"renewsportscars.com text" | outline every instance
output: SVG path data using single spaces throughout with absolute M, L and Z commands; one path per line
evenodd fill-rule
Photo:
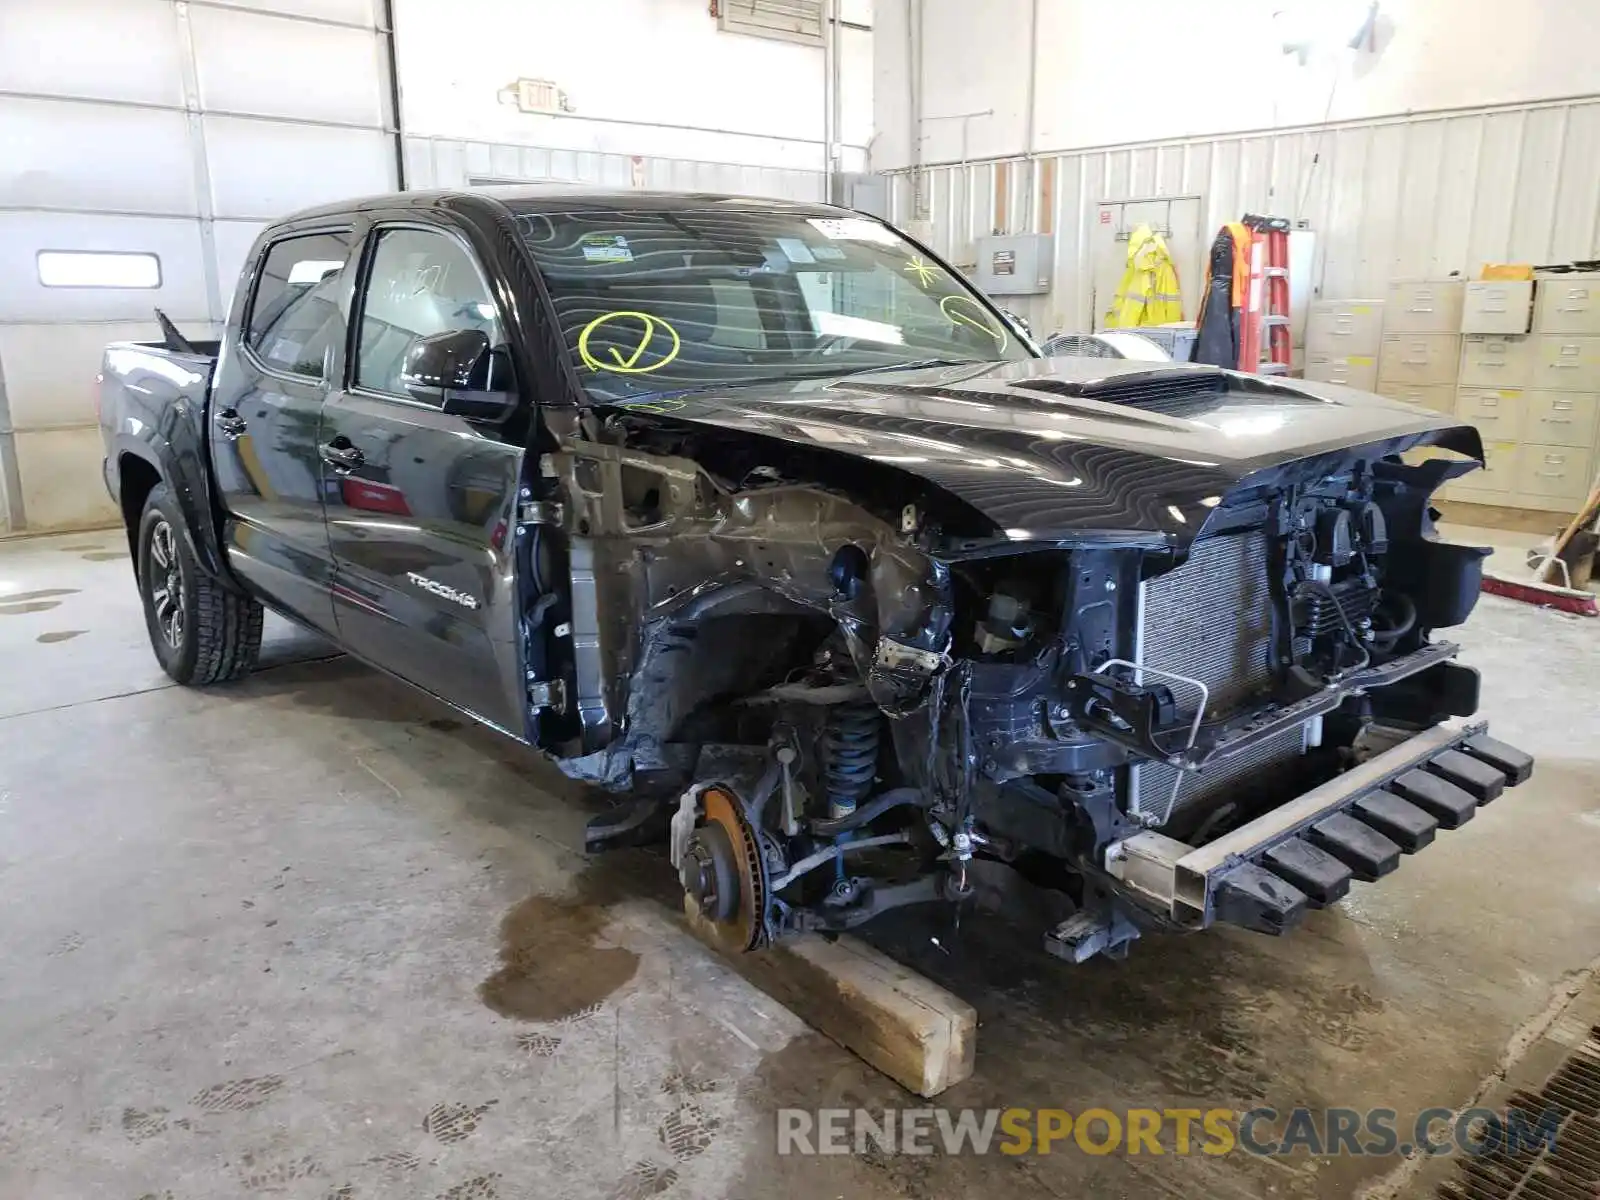
M 776 1115 L 777 1151 L 783 1155 L 840 1155 L 874 1153 L 921 1155 L 1018 1155 L 1072 1152 L 1094 1155 L 1227 1155 L 1241 1152 L 1260 1156 L 1311 1155 L 1398 1156 L 1530 1151 L 1554 1148 L 1562 1117 L 1555 1109 L 1536 1114 L 1515 1110 L 1427 1108 L 1406 1122 L 1395 1109 L 1296 1108 L 1283 1112 L 1265 1107 L 1242 1111 L 1230 1108 L 1092 1108 L 1076 1111 L 1052 1108 L 930 1109 L 779 1109 Z

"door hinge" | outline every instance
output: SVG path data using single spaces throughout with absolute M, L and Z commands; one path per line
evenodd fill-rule
M 558 714 L 565 714 L 567 707 L 567 695 L 565 681 L 560 678 L 544 681 L 530 680 L 528 684 L 529 707 L 534 711 L 550 710 Z
M 564 505 L 555 501 L 522 500 L 518 507 L 518 525 L 543 525 L 560 526 L 564 520 Z

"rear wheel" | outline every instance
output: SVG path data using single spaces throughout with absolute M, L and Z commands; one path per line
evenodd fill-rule
M 138 576 L 152 648 L 166 673 L 181 684 L 200 686 L 240 678 L 252 668 L 259 652 L 264 611 L 255 601 L 220 585 L 201 571 L 183 534 L 183 516 L 164 483 L 151 490 L 142 512 L 137 536 Z

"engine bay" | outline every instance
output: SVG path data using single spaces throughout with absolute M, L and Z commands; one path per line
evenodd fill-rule
M 597 506 L 586 516 L 588 573 L 612 592 L 597 605 L 639 613 L 632 628 L 614 628 L 617 666 L 595 703 L 619 733 L 586 755 L 579 727 L 563 767 L 576 778 L 643 792 L 630 815 L 591 827 L 591 849 L 619 843 L 667 819 L 673 860 L 688 898 L 744 949 L 807 930 L 844 931 L 903 904 L 1028 894 L 1033 905 L 1091 929 L 1091 948 L 1115 953 L 1163 914 L 1143 909 L 1107 868 L 1120 845 L 1149 832 L 1200 848 L 1363 761 L 1371 729 L 1416 732 L 1476 710 L 1477 678 L 1433 632 L 1463 622 L 1475 601 L 1483 550 L 1438 542 L 1426 500 L 1450 467 L 1349 453 L 1276 474 L 1216 500 L 1194 540 L 1097 538 L 1034 545 L 950 535 L 916 506 L 875 511 L 776 475 L 713 478 L 688 457 L 668 463 L 674 485 L 650 493 L 649 520 Z M 551 464 L 556 474 L 629 470 L 629 448 L 612 446 L 599 464 Z M 639 550 L 658 532 L 659 550 Z

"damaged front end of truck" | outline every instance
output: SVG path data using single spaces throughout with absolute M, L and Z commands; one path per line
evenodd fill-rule
M 1352 880 L 1375 880 L 1530 773 L 1532 761 L 1474 723 L 1479 677 L 1438 632 L 1462 624 L 1475 604 L 1484 550 L 1438 540 L 1428 498 L 1482 456 L 1475 431 L 1405 414 L 1396 433 L 1349 447 L 1317 442 L 1229 463 L 1130 450 L 1141 430 L 1120 434 L 1120 449 L 1071 437 L 974 441 L 927 420 L 940 405 L 979 403 L 1015 412 L 1038 397 L 1099 422 L 1147 421 L 1155 438 L 1325 415 L 1339 400 L 1217 372 L 1189 372 L 1160 412 L 1127 404 L 1151 379 L 1051 381 L 1040 365 L 984 382 L 873 383 L 850 402 L 828 395 L 650 411 L 615 407 L 596 435 L 542 461 L 563 505 L 571 579 L 571 682 L 559 761 L 571 776 L 639 796 L 590 828 L 595 850 L 664 826 L 687 894 L 733 945 L 751 949 L 800 930 L 846 930 L 901 904 L 974 899 L 1045 915 L 1046 948 L 1067 959 L 1122 953 L 1143 928 L 1199 929 L 1221 920 L 1276 934 L 1345 894 Z M 1427 446 L 1453 454 L 1414 463 L 1400 456 Z

